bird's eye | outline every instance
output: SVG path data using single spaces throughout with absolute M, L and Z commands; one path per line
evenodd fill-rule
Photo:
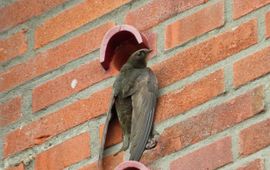
M 146 55 L 145 54 L 145 52 L 144 51 L 140 51 L 139 55 L 142 56 Z

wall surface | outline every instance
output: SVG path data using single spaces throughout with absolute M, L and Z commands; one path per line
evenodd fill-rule
M 230 170 L 235 169 L 270 170 L 270 23 L 270 0 L 153 0 L 149 1 L 139 0 L 6 0 L 0 2 L 0 128 L 1 135 L 0 146 L 0 169 L 18 170 L 47 169 L 96 169 L 100 136 L 105 120 L 115 74 L 104 71 L 99 62 L 99 48 L 104 34 L 113 26 L 126 23 L 134 26 L 146 35 L 154 52 L 154 56 L 150 59 L 148 64 L 154 71 L 158 78 L 160 90 L 160 95 L 155 118 L 155 127 L 160 134 L 158 146 L 154 149 L 144 152 L 141 161 L 153 169 L 197 170 L 214 169 Z M 112 156 L 121 146 L 121 133 L 118 123 L 110 131 L 105 160 L 106 168 L 110 170 L 129 156 L 123 152 L 114 157 Z

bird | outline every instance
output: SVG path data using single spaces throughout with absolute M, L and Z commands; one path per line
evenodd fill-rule
M 156 142 L 154 136 L 153 124 L 154 116 L 158 94 L 158 82 L 156 77 L 152 70 L 147 67 L 146 59 L 148 55 L 152 50 L 145 48 L 138 50 L 131 54 L 126 63 L 122 67 L 119 74 L 115 80 L 113 87 L 112 97 L 104 127 L 99 155 L 99 166 L 102 166 L 102 160 L 108 127 L 116 111 L 117 117 L 123 132 L 123 139 L 122 146 L 116 154 L 122 151 L 126 151 L 130 146 L 130 155 L 129 160 L 139 161 L 145 149 L 150 149 L 156 146 Z

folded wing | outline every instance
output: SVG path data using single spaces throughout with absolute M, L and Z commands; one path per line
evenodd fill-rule
M 158 91 L 158 85 L 156 77 L 150 69 L 146 68 L 144 72 L 138 77 L 135 83 L 135 92 L 132 96 L 132 105 L 133 109 L 132 114 L 131 140 L 130 156 L 130 160 L 134 160 L 138 161 L 141 157 L 144 151 L 152 129 L 153 122 L 155 109 Z
M 105 123 L 103 130 L 103 133 L 101 142 L 101 146 L 99 152 L 98 165 L 100 169 L 103 169 L 102 161 L 103 157 L 104 148 L 106 140 L 108 128 L 111 120 L 112 118 L 112 112 L 114 105 L 115 99 L 114 94 L 111 100 L 111 103 L 109 109 L 107 113 L 107 115 Z

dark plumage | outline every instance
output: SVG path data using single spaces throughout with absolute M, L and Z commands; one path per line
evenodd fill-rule
M 99 158 L 101 162 L 103 155 L 103 151 L 107 133 L 109 123 L 110 123 L 113 111 L 115 110 L 123 132 L 123 143 L 122 147 L 119 152 L 127 150 L 130 145 L 130 160 L 134 160 L 139 161 L 142 155 L 152 131 L 153 120 L 158 92 L 158 85 L 156 77 L 150 68 L 146 68 L 146 58 L 150 50 L 146 49 L 140 49 L 132 54 L 129 58 L 126 64 L 124 64 L 120 71 L 119 75 L 116 79 L 113 86 L 113 95 L 104 128 L 102 141 Z

